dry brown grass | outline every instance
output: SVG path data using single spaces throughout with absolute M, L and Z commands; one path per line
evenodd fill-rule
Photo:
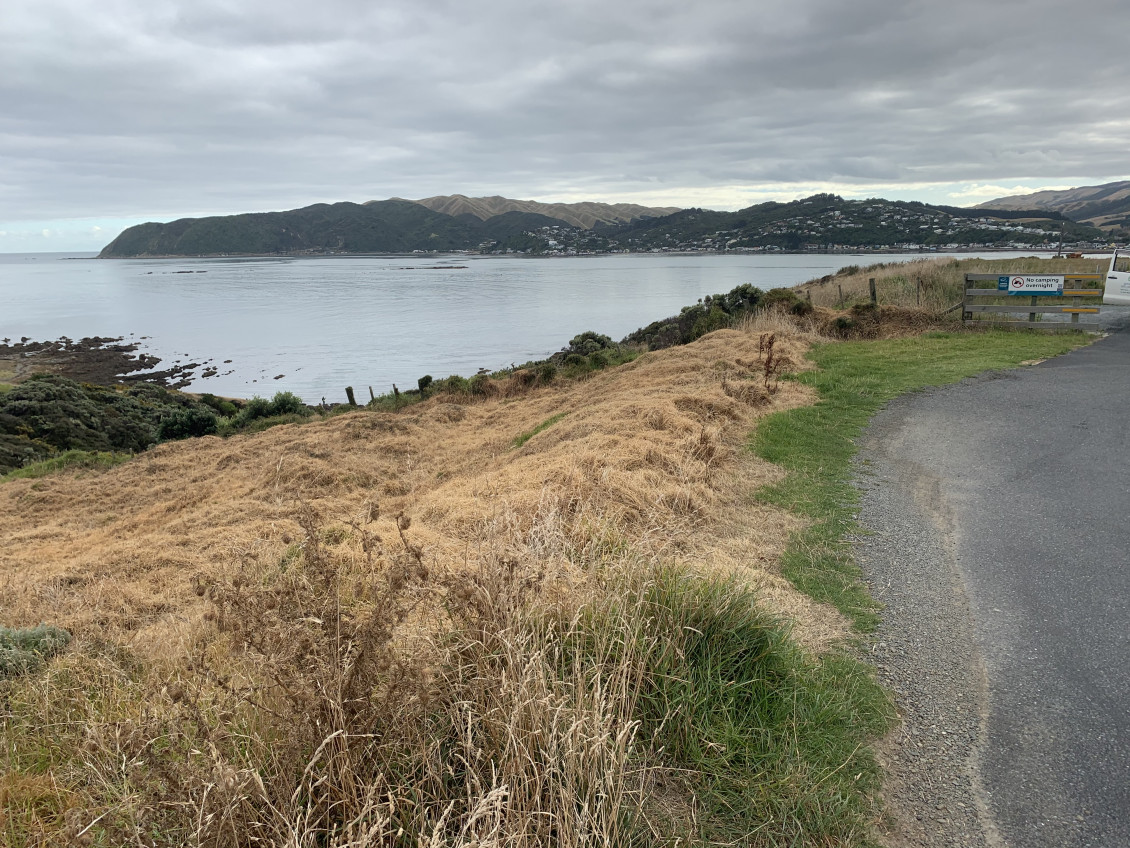
M 22 844 L 86 843 L 94 816 L 187 834 L 200 845 L 391 845 L 407 821 L 424 845 L 608 845 L 657 778 L 639 758 L 630 717 L 643 658 L 631 615 L 586 650 L 608 659 L 598 684 L 560 650 L 576 633 L 570 618 L 604 586 L 632 586 L 628 572 L 675 561 L 702 575 L 734 575 L 791 622 L 800 641 L 817 652 L 847 632 L 840 614 L 799 594 L 774 568 L 797 517 L 754 501 L 752 493 L 782 473 L 741 448 L 758 417 L 812 401 L 810 391 L 793 382 L 765 383 L 765 336 L 786 367 L 803 368 L 807 331 L 768 317 L 743 329 L 714 332 L 689 346 L 653 353 L 580 382 L 509 392 L 475 402 L 440 396 L 397 414 L 362 412 L 252 435 L 164 444 L 109 472 L 12 481 L 0 488 L 0 622 L 13 627 L 50 621 L 75 633 L 75 645 L 40 682 L 10 692 L 0 834 L 21 833 Z M 519 601 L 531 592 L 556 613 L 539 624 Z M 514 440 L 564 412 L 564 416 L 516 448 Z M 135 827 L 105 837 L 146 844 Z M 407 750 L 417 771 L 394 784 Z M 455 624 L 463 635 L 456 644 L 436 640 Z M 547 776 L 539 763 L 561 764 Z
M 870 302 L 869 278 L 875 278 L 879 305 L 921 310 L 932 315 L 948 308 L 960 300 L 964 274 L 1038 272 L 1047 274 L 1088 273 L 1105 270 L 1107 263 L 1100 259 L 1051 259 L 1027 258 L 1009 259 L 1005 265 L 999 260 L 924 258 L 919 260 L 889 264 L 877 263 L 852 274 L 833 275 L 810 281 L 797 287 L 802 297 L 810 296 L 813 306 L 834 309 L 848 308 L 856 303 Z
M 654 353 L 580 383 L 540 389 L 522 398 L 459 404 L 441 396 L 399 414 L 356 413 L 313 424 L 284 426 L 251 436 L 165 444 L 108 473 L 13 481 L 0 488 L 0 586 L 0 615 L 11 627 L 50 620 L 80 635 L 95 633 L 152 654 L 175 653 L 202 607 L 189 588 L 193 574 L 216 574 L 238 559 L 278 561 L 302 534 L 295 517 L 299 503 L 309 504 L 340 529 L 339 545 L 363 558 L 362 541 L 349 524 L 379 502 L 383 516 L 373 532 L 396 535 L 392 517 L 405 510 L 413 517 L 413 536 L 435 568 L 473 568 L 486 555 L 534 557 L 563 580 L 616 546 L 629 545 L 644 555 L 684 557 L 704 567 L 743 567 L 751 579 L 774 584 L 772 565 L 796 519 L 786 513 L 745 502 L 747 493 L 777 478 L 779 470 L 738 450 L 757 418 L 771 411 L 809 402 L 807 390 L 787 382 L 764 404 L 727 396 L 724 385 L 757 384 L 758 334 L 729 330 L 712 334 L 689 347 Z M 566 417 L 514 450 L 513 439 L 562 411 Z M 803 362 L 803 342 L 783 337 L 778 349 L 794 363 Z M 732 556 L 714 548 L 720 539 L 745 540 L 747 553 Z M 791 612 L 805 625 L 805 602 L 798 597 Z

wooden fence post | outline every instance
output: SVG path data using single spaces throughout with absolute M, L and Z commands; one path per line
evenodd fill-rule
M 354 394 L 354 390 L 352 386 L 347 386 L 345 389 L 347 396 L 348 401 L 351 406 L 357 406 Z
M 870 278 L 869 281 L 870 295 L 872 305 L 877 305 L 877 295 L 876 282 L 875 278 Z

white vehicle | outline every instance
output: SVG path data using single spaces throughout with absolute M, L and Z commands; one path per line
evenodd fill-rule
M 1112 256 L 1109 270 L 1107 274 L 1103 299 L 1103 305 L 1111 305 L 1130 306 L 1130 271 L 1116 271 L 1116 264 L 1119 257 L 1116 249 Z

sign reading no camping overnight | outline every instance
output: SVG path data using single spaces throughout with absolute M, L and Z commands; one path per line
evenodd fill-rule
M 998 277 L 998 291 L 1019 295 L 1062 295 L 1064 287 L 1064 276 L 1046 276 L 1012 275 Z

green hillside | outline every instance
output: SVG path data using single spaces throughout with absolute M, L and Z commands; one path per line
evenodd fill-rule
M 353 203 L 317 204 L 297 210 L 178 220 L 166 224 L 148 223 L 128 228 L 101 252 L 100 257 L 189 256 L 234 254 L 410 252 L 416 250 L 441 251 L 474 249 L 484 242 L 493 242 L 546 226 L 562 225 L 561 221 L 536 214 L 511 212 L 482 221 L 470 214 L 451 216 L 433 211 L 412 201 L 390 200 L 363 205 Z
M 820 194 L 788 203 L 768 202 L 734 212 L 686 209 L 659 217 L 644 217 L 621 223 L 598 223 L 589 229 L 535 212 L 512 210 L 482 218 L 482 210 L 451 215 L 412 201 L 396 199 L 358 204 L 352 203 L 318 204 L 297 210 L 180 220 L 165 224 L 149 223 L 129 228 L 102 251 L 101 257 L 188 256 L 243 254 L 401 253 L 462 251 L 535 255 L 577 255 L 613 252 L 814 251 L 845 249 L 901 250 L 970 248 L 1055 248 L 1062 235 L 1067 245 L 1084 248 L 1106 246 L 1107 236 L 1092 226 L 1072 222 L 1058 211 L 968 209 L 880 199 L 846 200 L 833 194 Z

